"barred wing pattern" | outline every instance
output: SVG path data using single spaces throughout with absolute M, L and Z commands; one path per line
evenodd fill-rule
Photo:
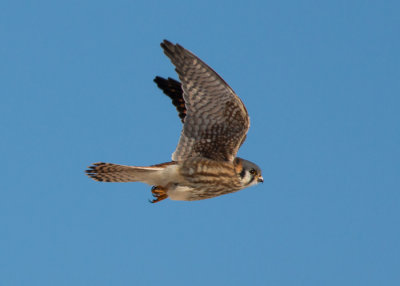
M 247 111 L 241 100 L 218 74 L 196 56 L 178 44 L 173 44 L 165 39 L 161 46 L 166 54 L 174 65 L 181 81 L 186 110 L 186 116 L 184 120 L 184 125 L 178 145 L 172 156 L 172 160 L 179 161 L 192 157 L 203 157 L 215 160 L 226 161 L 233 161 L 240 146 L 244 142 L 250 123 Z

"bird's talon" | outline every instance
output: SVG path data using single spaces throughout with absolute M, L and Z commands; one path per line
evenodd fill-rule
M 152 201 L 148 200 L 152 203 L 155 203 L 163 200 L 167 198 L 168 196 L 166 192 L 162 187 L 158 186 L 154 186 L 151 188 L 152 196 L 156 199 L 153 199 Z

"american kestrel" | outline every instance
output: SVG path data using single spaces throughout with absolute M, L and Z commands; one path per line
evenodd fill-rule
M 142 182 L 153 186 L 151 190 L 154 198 L 151 203 L 158 202 L 168 197 L 173 200 L 193 201 L 210 198 L 238 191 L 263 181 L 260 168 L 256 164 L 235 156 L 238 150 L 245 140 L 250 123 L 247 111 L 241 100 L 222 78 L 211 68 L 191 52 L 177 44 L 164 40 L 161 44 L 165 54 L 176 68 L 181 83 L 170 78 L 166 79 L 157 76 L 154 80 L 164 93 L 169 96 L 177 109 L 183 125 L 180 140 L 170 162 L 144 167 L 120 165 L 109 163 L 95 163 L 86 170 L 87 175 L 96 181 L 109 182 Z

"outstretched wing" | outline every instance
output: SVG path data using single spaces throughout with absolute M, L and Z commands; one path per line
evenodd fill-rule
M 174 65 L 179 76 L 181 83 L 186 110 L 186 115 L 182 132 L 178 145 L 172 156 L 172 160 L 177 161 L 183 160 L 190 157 L 203 157 L 216 160 L 229 161 L 233 161 L 240 146 L 244 140 L 250 123 L 247 111 L 241 100 L 218 74 L 196 56 L 178 44 L 173 44 L 165 39 L 161 46 L 166 54 Z

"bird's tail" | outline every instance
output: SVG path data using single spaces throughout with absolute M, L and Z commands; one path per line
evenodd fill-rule
M 106 182 L 136 182 L 140 181 L 151 185 L 155 185 L 157 183 L 160 172 L 165 169 L 166 165 L 168 165 L 171 163 L 165 163 L 163 164 L 146 167 L 128 166 L 108 163 L 98 162 L 100 163 L 95 163 L 88 167 L 88 170 L 86 170 L 86 174 L 93 179 L 97 181 Z

